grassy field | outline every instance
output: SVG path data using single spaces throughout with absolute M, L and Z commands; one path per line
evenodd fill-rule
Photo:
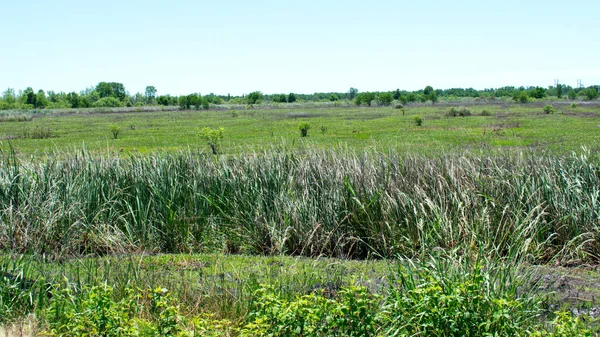
M 474 104 L 468 106 L 447 104 L 409 106 L 404 109 L 319 106 L 271 109 L 187 111 L 121 111 L 106 113 L 80 111 L 70 115 L 46 111 L 29 114 L 10 113 L 0 117 L 0 252 L 0 329 L 0 335 L 85 336 L 592 336 L 600 331 L 595 319 L 600 313 L 597 266 L 600 261 L 600 106 L 554 103 L 555 113 L 547 114 L 542 110 L 547 103 L 513 104 Z M 213 156 L 207 143 L 197 135 L 203 127 L 226 129 L 219 156 Z M 307 138 L 301 138 L 297 124 L 308 121 L 312 127 Z M 471 114 L 464 117 L 447 116 L 453 107 L 455 112 Z M 121 128 L 117 139 L 113 139 L 112 126 Z M 423 119 L 422 126 L 415 123 L 416 115 Z
M 111 113 L 80 113 L 71 115 L 33 114 L 33 118 L 24 121 L 0 122 L 0 149 L 7 150 L 10 142 L 19 152 L 27 155 L 71 151 L 84 148 L 93 153 L 117 151 L 127 154 L 146 153 L 158 150 L 175 150 L 188 147 L 208 151 L 207 144 L 197 136 L 203 127 L 225 128 L 225 136 L 221 145 L 221 153 L 262 152 L 273 147 L 298 148 L 306 146 L 324 148 L 338 147 L 391 149 L 402 152 L 424 153 L 434 155 L 448 151 L 482 150 L 499 149 L 547 149 L 557 152 L 568 152 L 586 146 L 595 150 L 600 142 L 600 108 L 594 104 L 583 105 L 573 108 L 565 102 L 554 103 L 556 112 L 548 115 L 543 112 L 544 103 L 517 104 L 507 103 L 466 106 L 472 115 L 468 117 L 447 117 L 451 106 L 460 109 L 465 106 L 441 104 L 434 106 L 408 106 L 404 109 L 355 107 L 346 105 L 325 108 L 319 107 L 267 109 L 237 110 L 123 112 Z M 311 122 L 310 136 L 300 139 L 298 124 L 304 121 Z M 121 131 L 117 139 L 112 139 L 111 126 L 118 126 Z M 415 125 L 414 116 L 421 116 L 425 122 L 420 127 Z

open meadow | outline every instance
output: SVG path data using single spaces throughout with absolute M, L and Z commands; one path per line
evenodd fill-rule
M 131 154 L 187 149 L 207 151 L 207 144 L 198 136 L 202 128 L 224 128 L 224 135 L 220 145 L 222 154 L 234 154 L 265 151 L 280 146 L 290 149 L 305 147 L 327 149 L 341 146 L 359 150 L 366 149 L 392 150 L 402 152 L 436 155 L 447 152 L 499 150 L 551 150 L 558 153 L 568 153 L 584 146 L 596 151 L 600 142 L 600 103 L 582 102 L 573 107 L 568 101 L 519 104 L 501 101 L 492 103 L 467 101 L 463 103 L 441 103 L 434 105 L 408 105 L 400 110 L 390 107 L 357 107 L 350 103 L 298 105 L 291 109 L 283 105 L 258 106 L 252 109 L 241 106 L 226 107 L 216 106 L 218 110 L 146 111 L 136 108 L 109 110 L 83 109 L 76 113 L 67 110 L 51 111 L 37 110 L 32 113 L 4 112 L 0 119 L 0 149 L 6 152 L 11 144 L 20 153 L 26 155 L 71 152 L 84 148 L 93 153 L 121 152 Z M 302 139 L 297 126 L 302 122 L 310 122 L 308 137 Z M 554 105 L 554 110 L 551 114 L 544 111 L 545 105 Z M 415 117 L 423 119 L 422 126 L 416 126 Z M 119 131 L 116 140 L 112 131 L 115 127 Z
M 147 109 L 3 112 L 0 116 L 0 302 L 0 335 L 100 336 L 595 336 L 600 330 L 597 319 L 600 314 L 600 104 L 542 101 L 527 103 L 472 101 L 383 107 L 357 107 L 346 102 L 303 105 L 212 106 L 209 110 Z M 301 124 L 308 133 L 301 137 Z

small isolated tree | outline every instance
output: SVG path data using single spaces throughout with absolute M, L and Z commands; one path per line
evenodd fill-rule
M 213 128 L 204 127 L 200 132 L 199 136 L 203 139 L 207 141 L 207 142 L 211 148 L 213 155 L 217 155 L 218 146 L 223 138 L 224 136 L 224 128 L 212 129 Z
M 329 100 L 332 101 L 338 101 L 339 99 L 337 95 L 332 93 L 329 97 Z
M 567 95 L 569 100 L 575 100 L 577 96 L 577 92 L 576 94 L 575 90 L 570 90 Z
M 301 122 L 298 127 L 300 131 L 301 137 L 307 137 L 309 129 L 311 128 L 311 124 L 308 122 Z
M 383 106 L 390 106 L 394 98 L 392 93 L 387 92 L 383 92 L 385 93 L 381 93 L 378 95 L 376 100 L 378 105 Z
M 250 104 L 255 104 L 260 103 L 263 99 L 263 94 L 259 91 L 256 91 L 252 92 L 246 96 L 249 105 Z
M 110 127 L 110 131 L 113 137 L 113 139 L 117 139 L 121 132 L 121 128 L 117 125 L 113 125 Z

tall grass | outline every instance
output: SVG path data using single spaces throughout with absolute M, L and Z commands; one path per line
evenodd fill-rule
M 479 155 L 451 155 L 433 158 L 389 152 L 357 153 L 345 150 L 274 151 L 262 154 L 246 154 L 235 157 L 209 157 L 191 152 L 124 158 L 74 153 L 63 159 L 23 160 L 6 153 L 0 164 L 0 249 L 19 253 L 32 252 L 58 257 L 69 255 L 104 254 L 133 251 L 187 252 L 216 251 L 270 254 L 324 255 L 361 258 L 371 256 L 418 256 L 426 249 L 458 250 L 462 252 L 492 251 L 499 256 L 525 256 L 541 263 L 555 257 L 562 262 L 597 260 L 600 256 L 600 163 L 586 151 L 568 156 L 513 154 L 491 156 Z

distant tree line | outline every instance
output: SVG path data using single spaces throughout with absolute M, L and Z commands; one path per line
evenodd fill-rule
M 45 109 L 125 107 L 162 105 L 163 106 L 178 106 L 182 109 L 208 109 L 210 105 L 229 104 L 242 104 L 281 103 L 338 101 L 343 100 L 350 101 L 359 106 L 371 106 L 374 102 L 379 106 L 389 106 L 395 101 L 404 104 L 429 101 L 434 104 L 440 99 L 449 100 L 459 98 L 487 99 L 510 98 L 518 102 L 525 103 L 532 99 L 542 99 L 548 97 L 573 100 L 577 99 L 594 100 L 598 98 L 600 87 L 596 85 L 585 88 L 575 88 L 562 84 L 546 87 L 518 87 L 510 86 L 479 90 L 468 88 L 435 89 L 429 85 L 422 90 L 410 91 L 397 89 L 389 92 L 360 92 L 355 88 L 351 88 L 346 92 L 322 92 L 310 94 L 289 93 L 267 94 L 257 91 L 240 96 L 193 93 L 181 96 L 159 95 L 155 86 L 147 86 L 143 93 L 130 94 L 122 83 L 114 82 L 101 82 L 96 85 L 78 92 L 58 92 L 41 90 L 36 91 L 30 87 L 17 92 L 11 88 L 6 89 L 0 97 L 0 110 L 15 109 Z

